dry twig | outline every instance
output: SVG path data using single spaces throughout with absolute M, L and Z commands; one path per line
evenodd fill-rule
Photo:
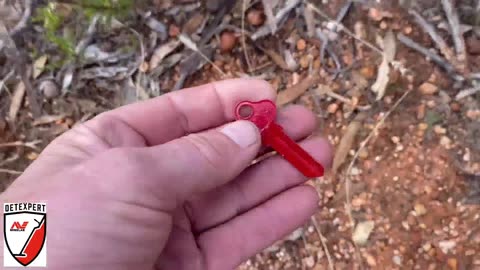
M 10 169 L 6 169 L 0 168 L 0 173 L 3 173 L 15 175 L 20 175 L 23 173 L 20 171 L 12 170 Z
M 458 101 L 467 97 L 475 94 L 480 92 L 480 85 L 475 87 L 465 89 L 461 91 L 456 95 L 455 100 L 457 100 Z
M 360 42 L 376 52 L 382 55 L 383 55 L 383 51 L 371 43 L 362 39 L 362 38 L 358 37 L 355 33 L 350 30 L 344 25 L 342 23 L 338 23 L 338 28 L 342 31 L 356 40 Z M 307 5 L 311 7 L 314 12 L 315 12 L 325 19 L 326 19 L 333 22 L 336 21 L 331 18 L 325 13 L 316 7 L 313 3 L 307 1 Z
M 311 218 L 311 221 L 319 237 L 322 244 L 322 246 L 326 255 L 329 267 L 329 270 L 334 270 L 334 265 L 333 260 L 327 245 L 327 240 L 322 233 L 317 221 L 315 217 L 313 215 Z
M 401 33 L 400 32 L 397 36 L 398 40 L 404 44 L 406 46 L 422 54 L 433 61 L 448 72 L 450 74 L 455 74 L 455 69 L 450 63 L 440 56 L 432 51 L 424 47 Z
M 419 26 L 420 26 L 424 29 L 434 42 L 446 59 L 452 63 L 456 63 L 456 60 L 452 51 L 445 41 L 438 33 L 435 29 L 433 25 L 432 25 L 423 18 L 417 11 L 411 10 L 409 13 L 414 16 L 415 20 Z
M 466 49 L 465 46 L 465 41 L 463 37 L 463 34 L 461 30 L 459 18 L 455 8 L 450 0 L 441 0 L 442 5 L 451 28 L 452 34 L 453 39 L 457 55 L 457 60 L 464 66 L 467 59 Z M 465 66 L 462 67 L 465 68 Z
M 38 150 L 40 149 L 36 146 L 43 141 L 39 140 L 34 140 L 36 141 L 27 142 L 23 142 L 19 141 L 15 142 L 2 143 L 0 144 L 0 148 L 13 147 L 23 147 L 30 148 L 34 150 Z
M 243 0 L 242 7 L 241 26 L 242 45 L 245 58 L 248 67 L 249 73 L 251 73 L 253 69 L 251 63 L 247 48 L 246 42 L 245 25 L 245 15 L 247 8 L 249 0 Z
M 12 36 L 19 32 L 24 28 L 25 28 L 30 17 L 32 12 L 32 0 L 25 0 L 25 9 L 21 19 L 20 20 L 12 29 L 9 34 L 11 36 Z

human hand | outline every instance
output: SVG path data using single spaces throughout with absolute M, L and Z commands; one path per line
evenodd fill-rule
M 266 82 L 255 80 L 239 79 L 219 82 L 170 93 L 151 100 L 127 106 L 101 114 L 92 120 L 77 126 L 51 143 L 40 156 L 0 197 L 2 202 L 47 201 L 48 221 L 47 264 L 50 269 L 231 269 L 303 224 L 317 210 L 318 198 L 314 188 L 302 184 L 306 179 L 281 157 L 275 156 L 251 166 L 261 147 L 260 135 L 256 127 L 248 121 L 234 121 L 234 107 L 240 101 L 275 100 L 275 92 Z M 300 106 L 291 106 L 279 112 L 278 121 L 293 139 L 302 139 L 311 134 L 315 127 L 315 119 L 312 113 Z M 325 166 L 330 166 L 332 152 L 327 140 L 316 138 L 301 142 L 303 147 Z

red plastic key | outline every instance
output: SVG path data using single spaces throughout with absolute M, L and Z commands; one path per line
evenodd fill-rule
M 266 147 L 271 147 L 307 177 L 311 178 L 323 176 L 324 172 L 323 166 L 316 161 L 303 149 L 294 141 L 285 134 L 282 127 L 275 123 L 276 115 L 276 106 L 271 100 L 264 100 L 257 102 L 253 102 L 245 101 L 238 104 L 235 113 L 237 120 L 247 120 L 253 122 L 260 130 L 262 138 L 262 142 Z

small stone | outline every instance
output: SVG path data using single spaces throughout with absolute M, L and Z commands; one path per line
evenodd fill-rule
M 394 144 L 398 144 L 400 142 L 400 138 L 397 136 L 393 136 L 392 138 L 391 136 L 391 140 Z
M 438 243 L 439 247 L 445 255 L 446 254 L 450 252 L 450 251 L 456 247 L 456 242 L 452 240 L 443 240 L 445 241 L 441 241 Z
M 424 123 L 420 123 L 418 126 L 418 129 L 424 131 L 428 129 L 428 124 Z
M 172 37 L 177 37 L 180 33 L 180 28 L 174 24 L 170 24 L 169 27 L 169 36 Z
M 414 205 L 414 210 L 417 216 L 421 216 L 427 213 L 427 211 L 424 205 L 420 203 L 418 203 Z
M 428 252 L 432 247 L 433 246 L 429 243 L 424 243 L 426 244 L 422 245 L 422 249 L 426 252 Z
M 57 97 L 60 93 L 60 91 L 59 87 L 56 83 L 51 80 L 45 80 L 40 83 L 39 88 L 40 91 L 45 97 L 50 99 L 53 98 Z
M 146 61 L 145 61 L 140 65 L 139 70 L 143 73 L 144 73 L 148 72 L 149 68 L 149 63 Z
M 426 109 L 426 105 L 422 103 L 422 104 L 417 107 L 417 119 L 422 120 L 425 116 Z
M 480 110 L 469 110 L 466 112 L 466 116 L 472 120 L 475 120 L 480 118 Z
M 302 51 L 306 49 L 306 41 L 303 39 L 299 39 L 296 44 L 296 46 L 297 50 Z
M 265 20 L 265 15 L 261 10 L 255 9 L 253 9 L 249 11 L 247 15 L 247 20 L 251 26 L 258 26 L 263 25 L 263 24 Z
M 458 268 L 458 263 L 456 258 L 449 258 L 447 261 L 447 263 L 450 268 L 450 269 L 455 270 L 459 269 Z
M 359 152 L 359 158 L 363 159 L 367 159 L 369 155 L 369 153 L 367 149 L 366 148 L 362 148 Z
M 380 10 L 376 8 L 370 8 L 368 13 L 368 17 L 373 20 L 378 22 L 385 18 L 390 18 L 394 15 L 389 12 Z
M 374 68 L 372 67 L 374 66 L 367 66 L 360 69 L 360 74 L 367 79 L 373 79 L 375 77 L 376 73 Z
M 310 59 L 309 55 L 305 55 L 301 57 L 299 62 L 300 66 L 304 69 L 307 69 L 309 67 L 310 63 Z
M 476 251 L 474 249 L 470 249 L 465 251 L 465 256 L 472 256 L 476 254 Z
M 436 103 L 435 100 L 428 100 L 426 103 L 427 107 L 431 109 L 435 108 L 436 107 Z
M 305 264 L 308 268 L 312 268 L 315 264 L 315 261 L 313 257 L 311 256 L 304 258 L 303 260 L 304 266 Z
M 385 28 L 386 30 L 388 26 L 387 22 L 383 21 L 381 21 L 380 26 L 380 28 L 384 30 Z
M 327 108 L 327 112 L 331 114 L 332 114 L 336 113 L 339 107 L 340 106 L 336 103 L 331 103 L 333 104 L 329 104 Z
M 368 253 L 366 253 L 363 255 L 366 260 L 367 264 L 371 267 L 373 267 L 377 266 L 376 260 L 375 257 Z
M 451 145 L 452 142 L 450 138 L 446 136 L 442 136 L 440 140 L 440 145 L 444 146 L 446 149 L 450 149 Z
M 419 91 L 424 95 L 432 95 L 438 92 L 438 86 L 435 85 L 429 82 L 426 82 L 419 86 Z
M 404 34 L 408 35 L 412 33 L 413 29 L 411 26 L 406 26 L 408 27 L 405 27 L 403 31 L 404 33 Z
M 392 259 L 393 263 L 399 266 L 402 266 L 402 257 L 399 255 L 394 255 Z
M 39 155 L 38 153 L 34 152 L 29 152 L 26 156 L 27 159 L 32 161 L 37 159 Z
M 225 31 L 221 34 L 220 41 L 220 48 L 222 52 L 228 52 L 232 51 L 236 44 L 237 39 L 234 33 L 229 31 Z
M 452 102 L 450 105 L 451 110 L 455 112 L 460 112 L 461 110 L 461 105 L 457 102 Z
M 443 135 L 446 134 L 447 130 L 439 125 L 435 125 L 434 128 L 434 132 L 437 134 Z

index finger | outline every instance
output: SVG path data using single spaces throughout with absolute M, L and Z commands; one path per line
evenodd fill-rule
M 219 126 L 234 119 L 234 109 L 237 103 L 244 100 L 257 101 L 265 99 L 275 101 L 276 93 L 266 81 L 254 79 L 231 79 L 169 93 L 153 99 L 119 108 L 106 113 L 105 116 L 112 116 L 124 122 L 145 138 L 148 145 L 158 145 L 183 136 L 187 134 Z

